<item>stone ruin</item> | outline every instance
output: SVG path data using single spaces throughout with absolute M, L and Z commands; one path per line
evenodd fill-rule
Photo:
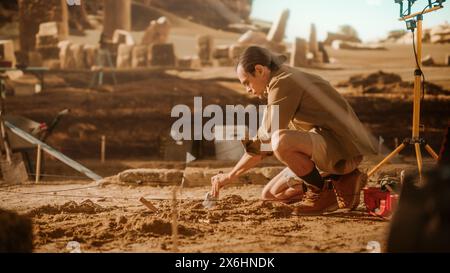
M 14 51 L 14 44 L 12 40 L 0 40 L 0 62 L 2 66 L 13 67 L 16 65 L 16 59 Z
M 338 40 L 341 41 L 353 43 L 360 43 L 362 42 L 358 37 L 346 34 L 338 33 L 328 32 L 327 37 L 324 42 L 325 45 L 331 45 L 333 42 Z
M 290 65 L 294 67 L 303 67 L 307 66 L 308 63 L 306 58 L 307 50 L 307 41 L 304 39 L 300 38 L 296 38 L 293 44 L 291 54 Z
M 290 63 L 295 66 L 306 66 L 316 63 L 321 63 L 330 61 L 323 46 L 318 44 L 315 26 L 311 26 L 311 33 L 309 42 L 297 38 L 291 48 L 287 47 L 284 41 L 287 24 L 290 14 L 289 10 L 284 10 L 272 26 L 267 35 L 261 32 L 249 31 L 241 36 L 237 42 L 231 45 L 215 45 L 212 37 L 208 35 L 200 35 L 197 40 L 197 56 L 182 56 L 179 60 L 175 54 L 174 44 L 169 43 L 171 24 L 165 16 L 151 21 L 139 42 L 135 41 L 130 32 L 131 24 L 131 0 L 112 0 L 104 9 L 103 32 L 99 40 L 99 44 L 78 44 L 67 41 L 68 31 L 68 19 L 66 1 L 52 0 L 55 4 L 50 11 L 44 11 L 45 7 L 34 0 L 22 0 L 21 5 L 21 14 L 41 18 L 33 21 L 34 33 L 32 47 L 25 37 L 21 37 L 22 42 L 28 45 L 23 52 L 27 52 L 28 65 L 41 66 L 57 69 L 94 69 L 100 67 L 109 66 L 123 69 L 154 66 L 179 66 L 183 68 L 196 68 L 215 65 L 224 66 L 231 66 L 244 50 L 251 45 L 258 45 L 263 46 L 274 52 L 290 56 Z M 224 1 L 233 12 L 244 12 L 243 8 L 232 1 Z M 45 16 L 38 15 L 31 7 L 43 12 Z M 31 20 L 23 20 L 22 24 L 31 22 Z
M 133 37 L 132 36 L 128 31 L 120 29 L 118 29 L 114 31 L 114 32 L 112 40 L 112 43 L 117 44 L 123 44 L 132 46 L 136 44 Z
M 108 5 L 104 5 L 103 34 L 102 40 L 109 42 L 113 37 L 114 34 L 117 29 L 128 31 L 132 30 L 131 29 L 131 0 L 108 0 Z
M 163 43 L 159 44 L 155 44 L 151 47 L 152 51 L 152 57 L 151 64 L 154 66 L 175 66 L 176 64 L 176 59 L 173 44 L 165 43 L 166 44 Z
M 197 38 L 197 46 L 198 58 L 200 59 L 201 65 L 208 66 L 212 65 L 212 57 L 214 39 L 209 35 L 202 35 L 198 37 Z
M 68 15 L 67 4 L 65 0 L 50 0 L 46 1 L 34 0 L 19 0 L 19 17 L 20 39 L 20 50 L 23 52 L 30 52 L 34 50 L 37 43 L 36 40 L 36 34 L 41 31 L 41 24 L 48 22 L 55 22 L 57 25 L 58 40 L 63 40 L 67 38 L 69 33 L 68 22 Z M 48 33 L 44 26 L 42 34 L 45 35 Z M 45 46 L 45 37 L 44 41 L 39 42 L 40 46 L 43 42 Z M 48 28 L 54 29 L 53 26 Z
M 425 43 L 442 44 L 446 44 L 450 43 L 450 25 L 447 21 L 446 23 L 429 28 L 423 30 L 423 42 Z M 395 30 L 388 33 L 387 37 L 380 41 L 385 43 L 406 44 L 412 44 L 412 36 L 411 32 L 404 30 Z
M 319 65 L 330 62 L 329 56 L 325 48 L 323 43 L 318 42 L 316 28 L 314 24 L 311 25 L 311 29 L 309 42 L 304 39 L 297 37 L 289 50 L 284 42 L 285 33 L 289 16 L 289 10 L 284 10 L 272 26 L 268 34 L 261 32 L 249 30 L 241 36 L 235 44 L 229 45 L 219 45 L 215 46 L 212 55 L 217 64 L 228 66 L 233 65 L 235 61 L 246 48 L 253 45 L 261 46 L 279 54 L 283 54 L 289 56 L 290 66 L 301 67 L 305 67 L 317 64 Z
M 285 9 L 281 14 L 270 30 L 267 36 L 267 40 L 274 43 L 282 43 L 284 39 L 286 28 L 290 13 L 288 9 Z
M 45 66 L 52 66 L 48 63 L 54 63 L 59 62 L 59 49 L 58 44 L 60 41 L 60 37 L 61 37 L 57 22 L 46 22 L 39 25 L 39 31 L 36 35 L 35 41 L 36 39 L 35 49 L 39 54 Z
M 261 46 L 278 53 L 286 53 L 286 46 L 283 41 L 284 41 L 285 34 L 288 18 L 289 20 L 289 10 L 284 10 L 272 27 L 267 35 L 261 32 L 249 31 L 243 34 L 236 43 L 229 46 L 227 45 L 217 45 L 213 51 L 213 57 L 219 65 L 227 66 L 231 66 L 239 55 L 249 46 L 254 45 Z
M 130 32 L 123 29 L 116 29 L 109 39 L 104 32 L 98 44 L 77 44 L 61 38 L 66 36 L 61 35 L 58 22 L 44 22 L 39 25 L 39 32 L 35 35 L 36 41 L 35 50 L 29 52 L 28 57 L 28 64 L 34 66 L 44 66 L 55 69 L 92 69 L 96 67 L 111 66 L 105 58 L 106 49 L 112 61 L 112 66 L 119 68 L 128 68 L 147 67 L 151 65 L 158 66 L 175 66 L 177 62 L 174 50 L 173 45 L 167 43 L 170 27 L 168 20 L 163 17 L 155 21 L 152 21 L 140 44 L 136 44 L 134 39 Z M 153 58 L 154 54 L 158 54 L 158 58 Z
M 312 23 L 310 34 L 309 41 L 297 37 L 294 41 L 290 53 L 290 65 L 296 67 L 307 67 L 316 64 L 320 65 L 326 63 L 330 63 L 330 59 L 323 42 L 318 42 L 316 26 Z
M 152 20 L 149 25 L 149 26 L 145 31 L 144 35 L 141 41 L 141 44 L 144 45 L 159 44 L 163 44 L 168 42 L 169 35 L 171 27 L 169 22 L 167 18 L 163 16 L 164 17 L 161 17 L 157 20 Z

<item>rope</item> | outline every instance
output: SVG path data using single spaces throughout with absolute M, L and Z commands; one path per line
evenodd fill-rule
M 76 176 L 64 175 L 48 174 L 40 174 L 40 176 L 45 177 L 53 177 L 70 178 L 75 178 L 86 179 L 86 177 L 84 176 Z M 34 173 L 26 173 L 29 175 L 35 176 L 38 174 Z
M 25 192 L 18 192 L 14 191 L 0 190 L 0 192 L 2 192 L 20 195 L 31 195 L 44 196 L 63 197 L 68 197 L 87 198 L 95 198 L 114 199 L 118 199 L 127 200 L 130 198 L 120 197 L 102 196 L 92 195 L 94 196 L 76 195 L 67 195 L 47 194 L 43 193 Z
M 83 195 L 75 195 L 61 194 L 63 195 L 55 194 L 46 194 L 49 193 L 55 193 L 67 191 L 71 191 L 81 189 L 93 188 L 98 186 L 91 186 L 93 187 L 77 188 L 69 189 L 65 190 L 53 191 L 31 192 L 21 192 L 6 190 L 0 190 L 0 192 L 15 194 L 22 195 L 31 195 L 42 196 L 65 197 L 88 198 L 110 199 L 125 200 L 133 199 L 132 198 L 126 197 L 103 196 L 99 195 L 89 195 L 91 196 Z M 145 199 L 153 201 L 169 201 L 173 198 L 149 198 L 145 197 Z M 191 198 L 182 198 L 177 200 L 188 201 L 204 201 L 203 199 Z M 259 201 L 266 201 L 277 202 L 281 200 L 277 199 L 265 199 Z M 353 195 L 345 195 L 348 196 L 356 196 L 357 194 Z M 215 201 L 220 201 L 220 199 L 216 199 Z
M 0 192 L 15 194 L 20 195 L 30 195 L 43 196 L 64 197 L 86 198 L 91 198 L 108 199 L 127 200 L 132 199 L 134 198 L 124 197 L 104 196 L 96 195 L 92 195 L 88 196 L 84 195 L 73 195 L 61 194 L 63 195 L 55 194 L 47 194 L 45 193 L 54 192 L 62 192 L 60 191 L 36 192 L 22 192 L 3 190 L 0 189 Z M 168 201 L 173 199 L 171 198 L 146 198 L 144 199 L 155 201 Z M 184 199 L 179 199 L 177 200 L 190 201 L 203 201 L 203 199 L 190 199 L 186 198 Z M 72 190 L 76 190 L 74 189 L 69 189 Z

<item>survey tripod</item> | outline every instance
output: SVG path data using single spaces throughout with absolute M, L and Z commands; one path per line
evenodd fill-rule
M 421 65 L 422 57 L 423 22 L 423 15 L 443 8 L 442 4 L 446 0 L 439 0 L 434 2 L 428 0 L 428 4 L 423 11 L 411 14 L 411 8 L 417 0 L 407 0 L 408 4 L 408 8 L 404 10 L 403 0 L 393 0 L 400 5 L 400 21 L 405 21 L 408 30 L 411 30 L 413 34 L 417 27 L 416 43 L 417 49 L 415 52 L 416 64 L 416 68 L 414 72 L 414 86 L 413 113 L 412 136 L 413 137 L 404 139 L 401 145 L 400 145 L 390 154 L 376 166 L 368 172 L 368 177 L 370 177 L 380 169 L 385 164 L 407 147 L 407 146 L 412 145 L 415 149 L 419 175 L 422 176 L 422 169 L 423 163 L 421 149 L 423 146 L 429 154 L 436 160 L 440 159 L 437 154 L 430 146 L 425 139 L 420 136 L 420 118 L 421 96 L 423 85 L 423 80 L 422 63 Z

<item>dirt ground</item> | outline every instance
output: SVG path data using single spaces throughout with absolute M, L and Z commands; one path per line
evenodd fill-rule
M 178 202 L 179 217 L 178 222 L 178 248 L 180 252 L 367 252 L 366 247 L 369 241 L 377 241 L 384 245 L 388 222 L 359 212 L 335 213 L 326 216 L 308 217 L 291 216 L 292 208 L 286 205 L 259 201 L 258 196 L 262 189 L 262 186 L 243 186 L 226 189 L 217 207 L 211 210 L 204 209 L 201 203 L 207 188 L 184 189 L 181 198 L 189 199 Z M 52 192 L 87 186 L 76 182 L 69 185 L 22 186 L 8 189 L 17 192 L 49 192 L 41 195 L 20 195 L 1 192 L 0 198 L 4 208 L 18 211 L 32 217 L 33 222 L 34 252 L 71 252 L 67 246 L 70 241 L 78 241 L 83 252 L 173 252 L 171 194 L 172 188 L 144 187 L 135 188 L 115 185 L 81 190 L 54 193 Z M 137 200 L 142 196 L 170 199 L 162 201 L 151 201 L 158 208 L 158 212 L 151 212 Z

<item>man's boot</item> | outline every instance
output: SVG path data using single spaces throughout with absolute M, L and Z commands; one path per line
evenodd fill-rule
M 356 208 L 360 203 L 361 191 L 367 182 L 367 174 L 362 173 L 357 169 L 352 172 L 346 175 L 341 176 L 336 180 L 332 180 L 333 186 L 336 193 L 339 208 L 343 209 L 343 208 L 352 210 Z
M 293 215 L 319 215 L 328 212 L 334 211 L 338 209 L 338 204 L 336 198 L 335 192 L 330 188 L 331 184 L 329 181 L 325 181 L 323 189 L 319 189 L 316 187 L 307 184 L 308 189 L 302 201 L 294 207 Z

